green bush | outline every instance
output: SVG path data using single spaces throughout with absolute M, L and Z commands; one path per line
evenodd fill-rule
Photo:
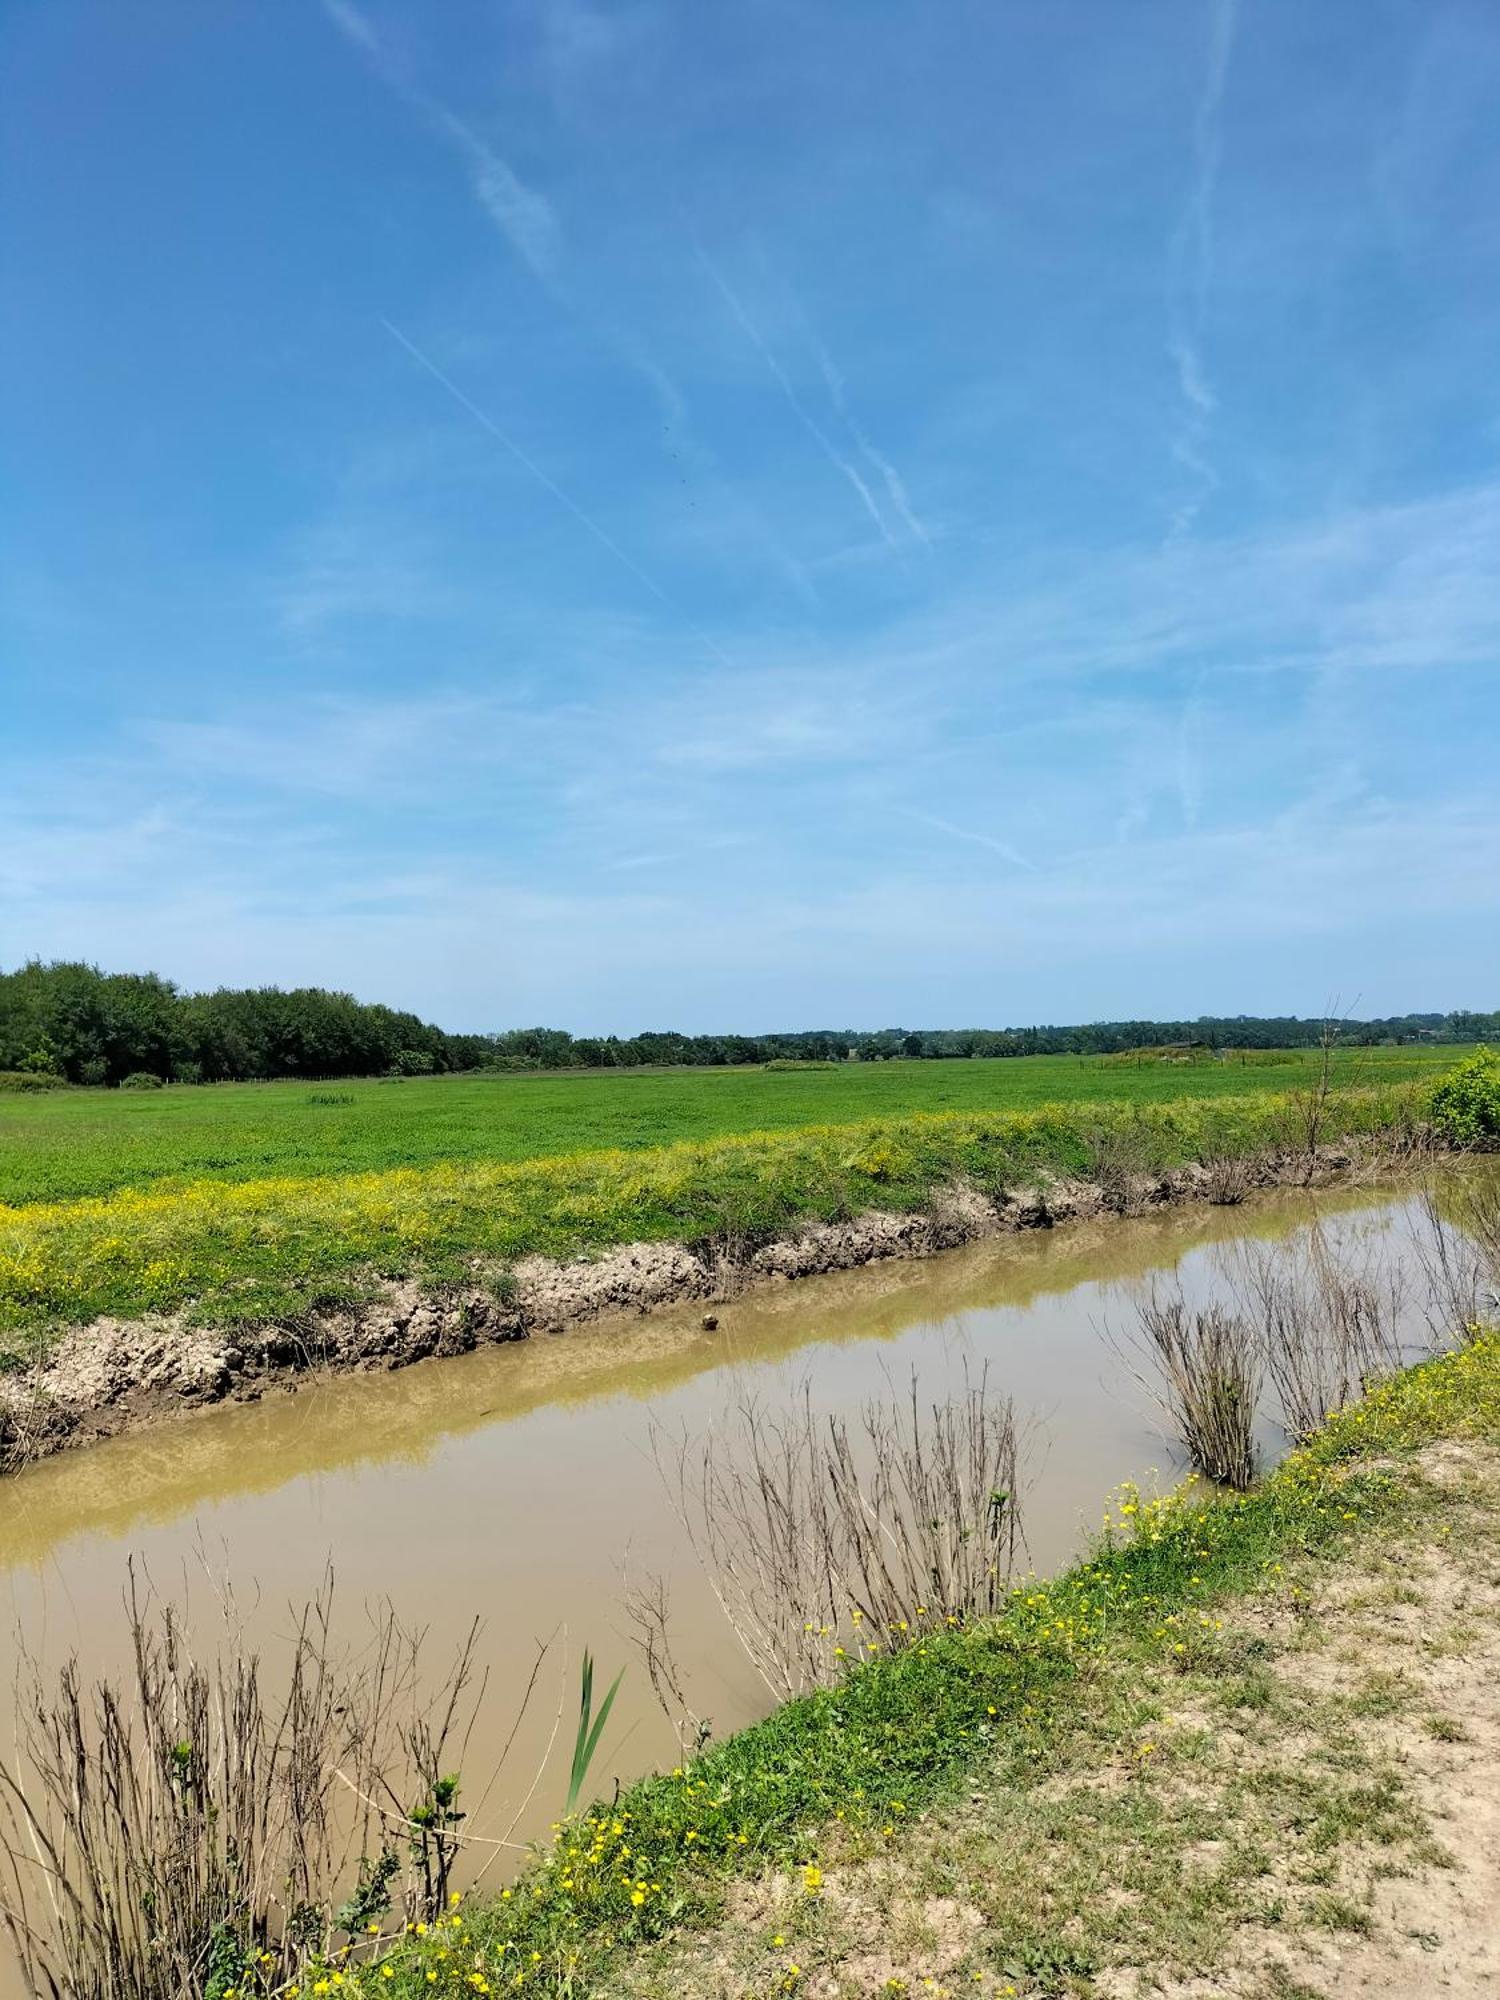
M 1431 1101 L 1433 1120 L 1448 1139 L 1458 1145 L 1485 1146 L 1500 1142 L 1500 1054 L 1483 1045 L 1470 1056 L 1460 1061 L 1434 1089 Z
M 131 1090 L 151 1090 L 163 1088 L 163 1079 L 154 1073 L 146 1071 L 136 1071 L 125 1076 L 121 1081 L 119 1088 Z
M 66 1080 L 56 1074 L 26 1070 L 7 1069 L 0 1071 L 0 1091 L 13 1092 L 38 1092 L 64 1088 Z

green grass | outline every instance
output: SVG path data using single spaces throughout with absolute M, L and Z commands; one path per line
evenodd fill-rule
M 380 1965 L 346 1965 L 346 1983 L 406 2000 L 460 1977 L 476 1990 L 524 1989 L 554 1994 L 620 1990 L 621 1958 L 664 1937 L 713 1926 L 723 1915 L 735 1878 L 794 1868 L 815 1893 L 822 1859 L 898 1843 L 916 1814 L 953 1798 L 980 1771 L 1000 1787 L 1035 1784 L 1064 1735 L 1078 1727 L 1090 1689 L 1130 1671 L 1180 1674 L 1184 1688 L 1219 1689 L 1222 1706 L 1255 1708 L 1255 1641 L 1239 1646 L 1223 1633 L 1223 1614 L 1238 1600 L 1289 1581 L 1294 1563 L 1335 1559 L 1422 1505 L 1400 1459 L 1439 1437 L 1500 1440 L 1500 1333 L 1486 1333 L 1465 1350 L 1425 1364 L 1378 1388 L 1364 1405 L 1337 1417 L 1250 1496 L 1210 1499 L 1192 1489 L 1135 1508 L 1128 1531 L 1109 1531 L 1084 1563 L 1054 1582 L 1021 1588 L 1001 1618 L 973 1630 L 931 1636 L 890 1657 L 855 1668 L 841 1686 L 800 1699 L 686 1764 L 568 1822 L 509 1892 L 469 1903 L 455 1922 L 366 1949 Z M 1303 1762 L 1242 1777 L 1306 1843 L 1311 1887 L 1335 1880 L 1332 1852 L 1345 1839 L 1396 1841 L 1405 1831 L 1399 1786 L 1340 1750 L 1335 1731 L 1320 1769 Z M 1364 1914 L 1330 1891 L 1308 1914 L 1332 1927 L 1362 1928 Z M 1155 1757 L 1161 1739 L 1148 1704 L 1136 1718 L 1142 1758 Z M 1207 1756 L 1207 1737 L 1185 1732 L 1176 1756 Z M 1045 1845 L 1036 1816 L 1049 1810 L 1044 1797 L 1030 1809 L 1030 1853 Z
M 383 1081 L 180 1087 L 147 1094 L 75 1089 L 34 1096 L 0 1095 L 0 1202 L 15 1204 L 89 1197 L 169 1179 L 243 1181 L 285 1175 L 316 1177 L 445 1163 L 514 1161 L 582 1151 L 646 1147 L 739 1134 L 934 1112 L 992 1112 L 1109 1099 L 1145 1104 L 1296 1087 L 1315 1072 L 1316 1051 L 1292 1051 L 1271 1059 L 1257 1050 L 1245 1061 L 1186 1065 L 1061 1057 L 847 1064 L 827 1068 L 695 1070 L 536 1076 L 505 1075 Z M 1437 1077 L 1462 1051 L 1435 1047 L 1349 1051 L 1338 1059 L 1338 1081 L 1380 1084 Z
M 1161 1169 L 1225 1153 L 1244 1155 L 1290 1143 L 1297 1119 L 1288 1098 L 1266 1091 L 1156 1102 L 1074 1102 L 1021 1111 L 927 1113 L 852 1125 L 820 1125 L 627 1151 L 575 1153 L 510 1162 L 459 1161 L 370 1172 L 239 1180 L 164 1180 L 87 1199 L 35 1202 L 0 1210 L 0 1352 L 17 1362 L 41 1350 L 58 1327 L 108 1314 L 128 1317 L 183 1309 L 212 1322 L 278 1319 L 360 1294 L 379 1278 L 410 1277 L 428 1285 L 500 1283 L 508 1266 L 527 1253 L 566 1256 L 639 1240 L 766 1241 L 807 1218 L 841 1219 L 872 1208 L 913 1210 L 959 1179 L 997 1196 L 1049 1172 L 1089 1177 L 1120 1168 Z M 1396 1084 L 1336 1092 L 1329 1101 L 1325 1138 L 1393 1130 L 1420 1115 L 1419 1086 Z

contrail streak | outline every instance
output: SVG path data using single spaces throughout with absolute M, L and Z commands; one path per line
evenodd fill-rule
M 836 447 L 804 407 L 783 367 L 727 282 L 699 245 L 694 241 L 694 251 L 705 272 L 718 289 L 743 332 L 762 357 L 796 416 L 831 464 L 848 479 L 885 541 L 895 547 L 895 540 L 876 502 L 868 483 Z
M 584 510 L 531 457 L 424 352 L 401 329 L 381 315 L 380 324 L 437 383 L 595 538 L 638 582 L 681 621 L 685 627 L 722 665 L 732 669 L 732 662 L 709 636 L 686 621 L 678 603 L 626 553 L 607 531 Z
M 1183 411 L 1172 454 L 1196 482 L 1194 489 L 1174 513 L 1165 543 L 1169 548 L 1185 540 L 1204 504 L 1221 483 L 1208 453 L 1209 435 L 1217 404 L 1201 355 L 1206 300 L 1213 262 L 1213 204 L 1222 154 L 1221 113 L 1236 25 L 1237 0 L 1218 0 L 1211 26 L 1208 63 L 1193 122 L 1194 183 L 1169 247 L 1168 307 L 1169 323 L 1168 351 L 1177 373 Z
M 985 834 L 967 829 L 940 817 L 911 809 L 903 808 L 904 817 L 961 841 L 976 845 L 996 853 L 1017 867 L 1036 872 L 1037 865 L 1009 843 Z
M 831 401 L 866 460 L 882 477 L 893 506 L 914 538 L 931 545 L 928 530 L 915 511 L 904 483 L 895 465 L 874 447 L 848 409 L 844 381 L 828 350 L 811 327 L 799 304 L 798 310 L 810 345 L 822 371 Z

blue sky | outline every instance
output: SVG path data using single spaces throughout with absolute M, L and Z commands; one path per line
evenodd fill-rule
M 11 1 L 0 34 L 9 91 L 1 162 L 4 740 L 0 752 L 0 964 L 38 952 L 162 970 L 187 984 L 319 982 L 413 1007 L 456 1028 L 546 1020 L 578 1030 L 1016 1022 L 1209 1012 L 1495 1005 L 1500 996 L 1500 15 L 1491 0 L 878 0 L 262 0 Z

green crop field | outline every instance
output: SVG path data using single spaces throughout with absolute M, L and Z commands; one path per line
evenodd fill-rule
M 344 1086 L 223 1086 L 151 1093 L 58 1093 L 0 1101 L 10 1196 L 0 1208 L 0 1367 L 43 1353 L 58 1328 L 99 1317 L 182 1311 L 215 1321 L 280 1318 L 365 1293 L 380 1278 L 503 1286 L 515 1261 L 534 1252 L 563 1257 L 636 1240 L 760 1242 L 810 1219 L 920 1206 L 957 1181 L 997 1194 L 1052 1172 L 1094 1178 L 1306 1144 L 1298 1087 L 1319 1074 L 1312 1057 L 1278 1061 L 1148 1065 L 1046 1058 L 798 1070 L 477 1078 Z M 1320 1123 L 1321 1138 L 1410 1131 L 1428 1112 L 1432 1082 L 1454 1052 L 1346 1057 Z
M 482 1075 L 409 1080 L 217 1085 L 138 1092 L 87 1090 L 0 1096 L 0 1203 L 58 1202 L 178 1179 L 239 1182 L 270 1176 L 312 1177 L 462 1162 L 510 1162 L 606 1148 L 640 1148 L 730 1135 L 934 1112 L 998 1112 L 1105 1099 L 1143 1104 L 1296 1087 L 1316 1071 L 1316 1052 L 1298 1051 L 1185 1063 L 1063 1056 L 854 1064 L 823 1070 L 702 1069 L 538 1075 Z M 1435 1077 L 1464 1051 L 1449 1046 L 1346 1051 L 1336 1064 L 1339 1082 L 1389 1083 Z

